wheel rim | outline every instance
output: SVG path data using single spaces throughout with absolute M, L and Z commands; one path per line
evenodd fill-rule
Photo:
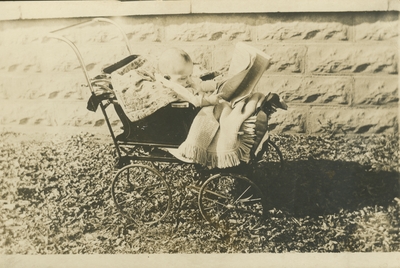
M 113 200 L 115 205 L 122 215 L 138 224 L 142 223 L 147 224 L 153 224 L 159 222 L 167 216 L 171 208 L 172 198 L 170 188 L 163 176 L 154 168 L 146 165 L 138 164 L 131 164 L 118 171 L 114 178 L 111 189 Z
M 200 211 L 204 219 L 208 221 L 212 225 L 217 228 L 227 231 L 233 231 L 242 229 L 251 230 L 255 229 L 261 225 L 264 215 L 265 199 L 260 189 L 252 181 L 245 177 L 234 174 L 218 174 L 207 179 L 202 186 L 199 193 L 198 200 Z
M 283 156 L 279 148 L 273 141 L 269 140 L 268 140 L 266 145 L 263 151 L 261 157 L 261 161 L 260 159 L 259 164 L 262 164 L 267 171 L 269 176 L 274 177 L 281 175 L 283 168 L 284 163 L 283 158 Z

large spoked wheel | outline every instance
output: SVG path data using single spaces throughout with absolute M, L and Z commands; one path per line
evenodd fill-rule
M 268 171 L 270 176 L 276 176 L 280 175 L 283 169 L 284 161 L 283 156 L 279 148 L 274 142 L 269 139 L 264 143 L 264 144 L 263 148 L 258 157 L 259 161 L 258 160 L 258 164 L 262 164 Z
M 172 202 L 172 197 L 170 188 L 164 177 L 155 168 L 141 164 L 131 164 L 118 171 L 114 178 L 111 189 L 113 200 L 119 211 L 127 218 L 138 224 L 154 224 L 164 219 L 168 214 L 171 208 Z
M 212 225 L 225 231 L 232 231 L 244 229 L 249 230 L 253 230 L 260 226 L 265 215 L 264 211 L 265 203 L 265 199 L 259 187 L 253 182 L 247 178 L 236 174 L 218 174 L 211 177 L 205 181 L 200 189 L 198 200 L 200 211 L 204 219 L 208 221 Z

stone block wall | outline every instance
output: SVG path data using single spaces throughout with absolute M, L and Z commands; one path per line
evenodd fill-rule
M 278 113 L 271 119 L 271 127 L 274 132 L 313 134 L 323 133 L 327 129 L 338 129 L 350 134 L 398 133 L 399 74 L 398 69 L 399 12 L 346 12 L 341 13 L 270 13 L 240 14 L 201 14 L 122 17 L 115 19 L 126 33 L 134 53 L 156 58 L 166 47 L 173 46 L 182 48 L 188 52 L 200 70 L 218 70 L 228 67 L 236 42 L 247 42 L 272 56 L 272 64 L 258 84 L 257 90 L 264 93 L 277 92 L 289 105 L 288 111 Z M 58 28 L 80 22 L 87 19 L 44 19 L 40 20 L 24 20 L 0 21 L 0 102 L 3 110 L 0 116 L 0 127 L 4 130 L 13 127 L 31 129 L 69 127 L 88 128 L 94 131 L 106 129 L 101 112 L 93 113 L 86 110 L 86 102 L 91 92 L 84 86 L 85 80 L 74 53 L 65 43 L 46 37 L 47 33 Z M 103 67 L 124 57 L 127 52 L 122 39 L 111 25 L 99 24 L 65 32 L 80 48 L 91 76 L 98 74 Z M 119 124 L 116 115 L 112 111 L 110 115 L 113 126 Z

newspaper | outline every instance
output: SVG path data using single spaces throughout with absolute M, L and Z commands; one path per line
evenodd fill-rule
M 252 93 L 264 72 L 270 65 L 271 57 L 260 50 L 239 41 L 236 46 L 234 52 L 229 68 L 226 81 L 221 84 L 220 85 L 217 92 L 222 94 L 223 99 L 231 103 L 232 108 L 240 101 L 244 99 Z

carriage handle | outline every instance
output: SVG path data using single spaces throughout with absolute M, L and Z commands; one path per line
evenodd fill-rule
M 77 46 L 71 40 L 64 36 L 58 33 L 64 30 L 69 29 L 86 26 L 94 23 L 101 22 L 105 22 L 114 25 L 119 31 L 123 37 L 127 49 L 130 55 L 133 54 L 127 37 L 125 33 L 119 25 L 113 21 L 105 18 L 95 18 L 91 20 L 71 25 L 58 29 L 51 31 L 48 35 L 48 37 L 60 40 L 68 44 L 72 48 L 76 55 L 79 61 L 85 77 L 89 88 L 92 94 L 94 94 L 94 90 L 91 81 L 90 77 L 86 68 L 86 65 L 82 56 Z
M 129 42 L 125 33 L 119 25 L 113 21 L 109 19 L 103 18 L 95 18 L 91 20 L 71 25 L 58 29 L 51 31 L 50 34 L 54 34 L 57 32 L 59 32 L 68 29 L 85 26 L 93 23 L 100 22 L 105 22 L 109 23 L 113 25 L 119 30 L 123 37 L 128 50 L 131 55 L 132 53 L 132 51 L 129 45 Z
M 85 77 L 89 88 L 92 94 L 95 95 L 92 82 L 90 78 L 83 58 L 77 46 L 71 40 L 64 36 L 59 33 L 64 30 L 69 29 L 86 26 L 94 23 L 101 22 L 105 22 L 114 25 L 119 31 L 123 37 L 128 51 L 130 56 L 133 53 L 129 45 L 128 39 L 125 33 L 119 25 L 113 21 L 105 18 L 95 18 L 91 20 L 79 23 L 51 31 L 48 35 L 48 37 L 60 40 L 68 44 L 72 48 L 76 55 L 79 61 Z M 119 148 L 118 144 L 109 119 L 106 112 L 104 103 L 100 102 L 100 107 L 105 119 L 108 128 L 112 138 L 119 158 L 121 158 L 121 152 Z

